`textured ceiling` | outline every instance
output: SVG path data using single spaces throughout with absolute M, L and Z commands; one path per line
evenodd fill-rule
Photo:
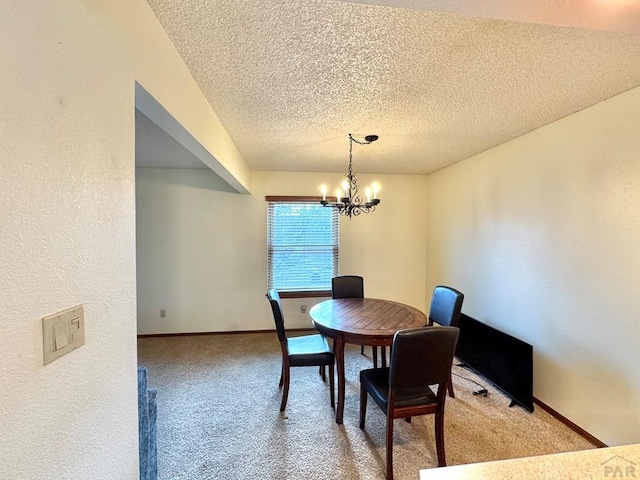
M 518 22 L 432 11 L 336 1 L 204 0 L 148 0 L 205 95 L 252 170 L 343 172 L 348 160 L 348 132 L 357 135 L 378 134 L 381 139 L 369 146 L 354 145 L 354 171 L 365 173 L 430 173 L 625 91 L 640 84 L 640 35 L 544 24 Z

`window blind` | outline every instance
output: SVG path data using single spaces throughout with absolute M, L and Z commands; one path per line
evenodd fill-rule
M 338 266 L 339 221 L 336 209 L 324 207 L 317 202 L 291 201 L 269 201 L 267 218 L 268 234 L 268 286 L 284 292 L 330 290 L 332 278 L 337 275 Z

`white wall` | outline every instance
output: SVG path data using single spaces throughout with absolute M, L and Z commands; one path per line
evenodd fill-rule
M 118 52 L 124 46 L 109 38 L 104 28 L 73 2 L 22 2 L 5 5 L 0 19 L 0 38 L 3 78 L 0 94 L 1 136 L 0 210 L 2 229 L 0 235 L 0 310 L 2 314 L 0 352 L 0 479 L 90 478 L 95 479 L 131 479 L 137 476 L 137 432 L 135 332 L 135 279 L 133 161 L 133 79 Z M 41 317 L 81 303 L 85 307 L 86 345 L 43 367 Z
M 534 395 L 608 445 L 640 442 L 640 347 L 640 280 L 640 159 L 640 87 L 428 176 L 429 211 L 427 285 L 443 281 L 456 286 L 466 294 L 463 311 L 534 345 Z
M 138 477 L 136 349 L 134 150 L 134 84 L 139 79 L 160 102 L 170 100 L 172 114 L 199 135 L 204 144 L 219 143 L 216 156 L 241 173 L 246 170 L 188 72 L 144 0 L 54 0 L 48 1 L 25 0 L 4 3 L 0 17 L 0 57 L 2 76 L 0 95 L 0 245 L 0 340 L 0 479 L 55 479 L 130 480 Z M 43 367 L 41 317 L 78 304 L 85 305 L 86 345 Z
M 263 318 L 256 311 L 255 304 L 261 305 L 266 291 L 262 252 L 266 255 L 266 246 L 261 243 L 265 209 L 250 196 L 235 193 L 213 172 L 205 170 L 138 168 L 136 172 L 137 235 L 138 334 L 157 333 L 258 329 L 271 327 L 273 322 Z M 166 309 L 166 318 L 160 318 L 160 309 Z
M 204 170 L 136 169 L 136 183 L 138 230 L 138 326 L 139 334 L 273 329 L 273 318 L 266 299 L 266 210 L 265 195 L 319 195 L 318 187 L 322 183 L 339 185 L 341 174 L 322 174 L 254 172 L 251 183 L 253 196 L 228 193 L 213 173 Z M 367 296 L 391 299 L 409 304 L 424 310 L 426 298 L 424 277 L 425 251 L 424 205 L 426 177 L 385 175 L 374 177 L 382 183 L 382 203 L 375 212 L 352 219 L 341 218 L 340 274 L 363 274 Z M 292 328 L 310 327 L 309 315 L 300 313 L 300 304 L 310 306 L 323 299 L 283 299 L 287 325 Z M 370 183 L 374 176 L 360 175 L 362 184 Z M 167 318 L 160 318 L 160 309 L 167 308 Z M 405 208 L 410 201 L 412 208 Z

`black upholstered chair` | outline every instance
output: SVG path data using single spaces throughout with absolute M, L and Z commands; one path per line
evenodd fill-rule
M 309 366 L 329 366 L 329 375 L 331 406 L 335 408 L 334 385 L 334 373 L 335 357 L 325 338 L 319 334 L 300 336 L 288 338 L 286 334 L 280 298 L 276 289 L 270 289 L 267 294 L 273 313 L 277 334 L 281 345 L 283 360 L 279 387 L 284 386 L 280 411 L 284 411 L 287 403 L 290 380 L 290 367 Z
M 457 327 L 464 298 L 464 294 L 453 288 L 440 285 L 435 287 L 433 291 L 430 309 L 428 319 L 428 325 L 432 325 L 435 323 L 442 326 L 452 326 Z M 448 390 L 450 397 L 454 398 L 453 384 L 450 379 Z
M 360 371 L 361 392 L 360 397 L 360 428 L 364 429 L 368 394 L 387 415 L 386 449 L 386 480 L 393 480 L 393 421 L 398 418 L 408 418 L 421 415 L 435 414 L 435 432 L 438 466 L 446 466 L 444 439 L 444 413 L 447 385 L 450 380 L 451 367 L 459 332 L 457 327 L 423 327 L 398 331 L 394 337 L 389 368 L 371 369 Z M 436 393 L 430 388 L 437 385 Z
M 345 275 L 332 278 L 332 299 L 345 298 L 364 298 L 364 284 L 363 277 L 352 275 Z
M 345 275 L 332 278 L 332 299 L 347 298 L 364 298 L 364 284 L 363 277 L 352 275 Z M 372 353 L 374 365 L 377 369 L 378 360 L 377 355 L 377 347 L 372 346 Z M 361 346 L 361 354 L 364 354 L 364 346 Z M 383 346 L 383 355 L 387 355 Z

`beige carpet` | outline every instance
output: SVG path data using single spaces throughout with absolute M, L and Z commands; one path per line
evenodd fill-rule
M 160 480 L 179 479 L 199 480 L 218 479 L 383 479 L 385 468 L 385 417 L 374 402 L 369 401 L 365 430 L 359 430 L 359 394 L 358 371 L 371 366 L 370 348 L 361 356 L 359 346 L 346 347 L 346 399 L 343 425 L 337 425 L 330 405 L 328 384 L 323 384 L 316 367 L 292 368 L 289 400 L 284 416 L 279 411 L 282 391 L 278 388 L 281 360 L 280 348 L 275 333 L 246 334 L 140 338 L 138 342 L 139 364 L 149 367 L 149 386 L 158 389 L 158 475 Z M 508 408 L 509 399 L 478 377 L 459 367 L 454 367 L 454 373 L 485 383 L 490 393 L 485 397 L 472 395 L 477 385 L 454 375 L 455 399 L 447 399 L 445 419 L 445 444 L 448 465 L 454 465 L 593 448 L 591 444 L 539 408 L 532 414 L 519 407 Z M 397 480 L 418 478 L 419 470 L 437 465 L 432 416 L 414 418 L 411 424 L 396 420 L 394 434 L 394 475 Z

